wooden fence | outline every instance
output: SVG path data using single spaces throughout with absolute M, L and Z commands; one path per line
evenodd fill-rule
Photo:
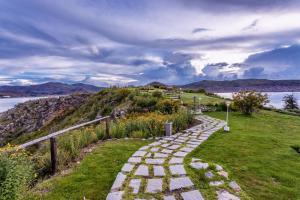
M 17 147 L 24 149 L 31 146 L 42 142 L 48 140 L 50 140 L 51 169 L 51 173 L 53 176 L 56 172 L 57 168 L 57 146 L 56 137 L 57 137 L 66 133 L 73 130 L 86 126 L 97 123 L 98 122 L 105 121 L 106 126 L 105 127 L 106 131 L 106 135 L 109 136 L 109 123 L 110 117 L 108 116 L 100 118 L 91 121 L 80 124 L 61 130 L 50 134 L 33 140 L 23 144 Z

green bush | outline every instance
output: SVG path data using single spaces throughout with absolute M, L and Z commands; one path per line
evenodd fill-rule
M 177 112 L 179 108 L 179 103 L 177 101 L 173 101 L 168 99 L 166 99 L 159 101 L 157 104 L 157 109 L 161 112 L 165 114 L 171 114 Z
M 30 184 L 34 181 L 34 168 L 32 163 L 28 155 L 23 152 L 19 152 L 9 153 L 0 152 L 0 200 L 15 200 L 22 199 L 24 192 L 28 189 Z
M 162 98 L 163 95 L 162 92 L 158 91 L 154 91 L 152 94 L 152 96 L 158 98 Z
M 254 112 L 261 108 L 266 104 L 269 102 L 267 94 L 263 94 L 259 92 L 251 91 L 241 91 L 237 93 L 236 92 L 233 96 L 233 99 L 234 107 L 241 111 L 243 114 L 250 115 Z

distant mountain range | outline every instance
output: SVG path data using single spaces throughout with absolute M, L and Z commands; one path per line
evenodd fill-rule
M 185 85 L 179 86 L 179 87 L 191 89 L 204 89 L 209 92 L 235 92 L 243 90 L 253 90 L 263 92 L 300 92 L 300 80 L 278 80 L 256 79 L 237 79 L 239 80 L 219 81 L 204 80 L 202 81 L 196 82 Z
M 96 92 L 101 90 L 102 88 L 91 85 L 79 83 L 75 84 L 67 84 L 56 82 L 50 82 L 46 83 L 37 85 L 21 86 L 0 86 L 0 98 L 9 97 L 34 97 L 38 96 L 57 95 L 64 95 L 76 93 L 81 93 Z

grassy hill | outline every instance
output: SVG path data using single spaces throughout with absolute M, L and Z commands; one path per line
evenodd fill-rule
M 224 134 L 222 130 L 214 134 L 205 142 L 195 150 L 185 159 L 186 167 L 189 173 L 196 185 L 207 199 L 214 199 L 214 196 L 205 182 L 199 182 L 199 175 L 188 167 L 191 158 L 200 158 L 205 161 L 221 164 L 240 185 L 250 199 L 298 199 L 300 195 L 299 191 L 300 185 L 300 176 L 299 172 L 300 164 L 300 155 L 290 147 L 296 144 L 300 144 L 300 130 L 299 117 L 286 115 L 268 111 L 263 111 L 251 117 L 247 117 L 237 113 L 230 113 L 230 120 L 231 132 Z M 122 140 L 120 141 L 110 141 L 97 147 L 92 154 L 86 157 L 72 172 L 67 175 L 59 176 L 40 184 L 32 191 L 27 199 L 82 199 L 84 195 L 87 199 L 105 199 L 115 176 L 130 155 L 141 146 L 147 142 L 141 142 L 133 140 Z M 208 113 L 211 116 L 223 119 L 226 117 L 224 112 Z
M 197 157 L 210 162 L 218 163 L 225 167 L 229 172 L 238 182 L 246 193 L 253 199 L 299 199 L 300 195 L 300 154 L 295 151 L 291 146 L 300 145 L 300 117 L 294 116 L 286 115 L 268 111 L 263 111 L 251 117 L 247 117 L 238 113 L 230 113 L 230 122 L 231 132 L 224 134 L 222 130 L 216 133 L 205 142 L 202 146 L 192 153 L 189 157 Z M 221 119 L 225 119 L 225 113 L 221 112 L 209 113 L 210 116 L 216 117 Z M 208 192 L 202 185 L 201 191 Z

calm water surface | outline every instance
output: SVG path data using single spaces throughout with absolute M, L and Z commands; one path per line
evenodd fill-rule
M 266 92 L 266 94 L 268 94 L 270 102 L 268 105 L 269 106 L 274 106 L 275 108 L 279 108 L 279 109 L 283 108 L 284 104 L 282 100 L 285 95 L 290 94 L 294 94 L 298 101 L 299 106 L 300 104 L 300 92 L 270 92 Z M 234 93 L 217 93 L 219 96 L 227 98 L 232 98 L 232 94 Z
M 50 96 L 47 96 L 43 97 L 28 97 L 12 98 L 0 98 L 0 113 L 6 111 L 11 108 L 12 108 L 16 105 L 20 103 L 23 103 L 30 100 L 34 100 L 43 98 L 47 98 Z

